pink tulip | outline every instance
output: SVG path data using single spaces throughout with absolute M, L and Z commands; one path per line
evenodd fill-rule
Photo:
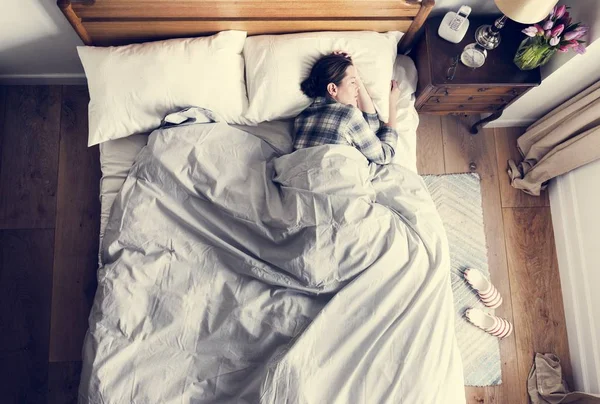
M 586 52 L 586 48 L 583 44 L 579 44 L 573 48 L 576 53 L 579 54 L 584 54 Z
M 560 35 L 563 31 L 565 27 L 563 24 L 558 25 L 552 29 L 551 34 L 552 37 L 556 37 Z
M 565 14 L 566 10 L 566 6 L 564 5 L 560 5 L 556 10 L 554 14 L 556 18 L 557 19 L 559 19 Z
M 569 12 L 566 12 L 563 17 L 562 20 L 564 25 L 567 27 L 571 24 L 572 20 L 572 19 Z
M 545 36 L 547 39 L 551 37 L 551 30 L 546 30 L 545 32 Z
M 554 22 L 551 20 L 549 20 L 545 22 L 543 26 L 544 30 L 549 30 L 553 28 Z
M 544 33 L 544 29 L 538 24 L 534 24 L 534 26 L 537 30 L 537 35 L 543 35 Z
M 585 25 L 582 25 L 578 27 L 573 31 L 580 32 L 584 32 L 584 33 L 588 32 L 589 28 L 589 27 Z
M 561 45 L 561 47 L 568 49 L 573 48 L 579 45 L 580 44 L 576 41 L 570 41 L 568 42 L 563 42 Z
M 558 37 L 552 37 L 549 42 L 550 45 L 553 46 L 557 46 L 560 42 L 560 38 Z
M 587 31 L 579 31 L 575 30 L 569 32 L 564 35 L 564 39 L 567 40 L 575 40 L 579 39 L 585 35 Z
M 562 53 L 568 52 L 569 48 L 565 46 L 562 46 L 558 48 L 558 51 Z
M 530 37 L 535 37 L 538 33 L 537 27 L 531 26 L 522 30 L 523 33 Z

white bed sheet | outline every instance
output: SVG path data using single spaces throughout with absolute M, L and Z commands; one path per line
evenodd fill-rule
M 108 141 L 100 144 L 100 155 L 102 174 L 100 189 L 101 211 L 100 234 L 100 246 L 102 241 L 109 214 L 116 196 L 123 184 L 139 152 L 147 144 L 148 134 L 139 134 L 124 138 Z M 417 78 L 416 69 L 411 59 L 403 55 L 398 55 L 394 69 L 394 79 L 398 80 L 401 90 L 401 95 L 397 107 L 397 130 L 399 137 L 394 162 L 416 172 L 416 132 L 419 121 L 418 114 L 414 106 L 414 94 Z M 263 139 L 284 153 L 291 153 L 293 137 L 292 129 L 293 119 L 261 123 L 256 126 L 232 125 Z

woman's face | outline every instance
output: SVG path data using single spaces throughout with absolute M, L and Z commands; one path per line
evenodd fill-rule
M 346 70 L 344 77 L 339 85 L 335 85 L 334 83 L 330 83 L 327 88 L 330 96 L 340 103 L 356 106 L 358 105 L 358 87 L 356 77 L 356 68 L 351 64 Z

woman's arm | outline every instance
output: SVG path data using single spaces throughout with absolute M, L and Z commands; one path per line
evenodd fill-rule
M 398 84 L 396 80 L 392 80 L 391 87 L 389 102 L 389 118 L 385 125 L 395 130 L 397 122 L 396 123 L 397 117 L 396 118 L 397 109 L 397 103 L 399 98 L 400 92 Z
M 352 107 L 346 129 L 348 136 L 351 140 L 353 145 L 369 160 L 378 164 L 390 164 L 395 154 L 395 150 L 398 135 L 395 129 L 383 125 L 377 132 L 373 131 L 363 117 L 361 112 Z
M 357 72 L 356 81 L 358 88 L 358 108 L 362 111 L 373 115 L 376 111 L 372 100 L 358 73 Z

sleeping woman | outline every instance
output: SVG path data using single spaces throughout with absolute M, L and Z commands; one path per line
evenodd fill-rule
M 379 164 L 389 164 L 394 156 L 398 135 L 394 128 L 396 124 L 396 105 L 399 95 L 398 83 L 392 80 L 390 98 L 390 115 L 387 123 L 380 122 L 371 99 L 355 68 L 349 55 L 342 52 L 335 52 L 319 59 L 312 68 L 309 77 L 301 83 L 301 89 L 309 97 L 314 99 L 313 103 L 296 117 L 294 124 L 295 134 L 294 148 L 298 149 L 327 144 L 342 144 L 354 146 L 370 161 Z

